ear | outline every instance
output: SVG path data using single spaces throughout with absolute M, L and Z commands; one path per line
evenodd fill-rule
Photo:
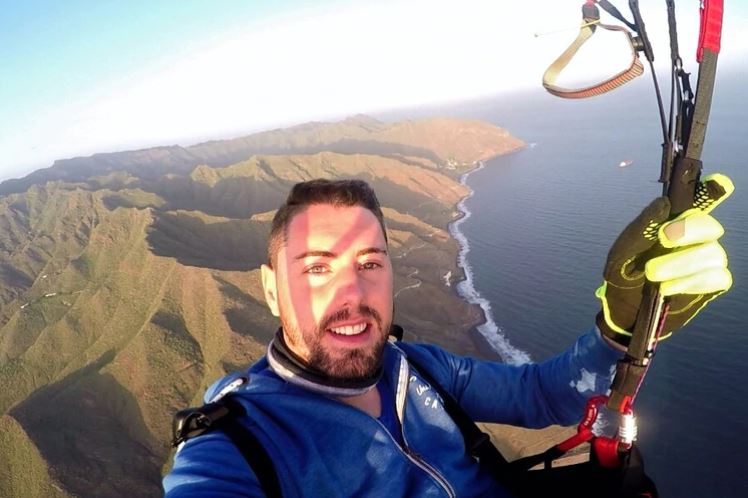
M 272 314 L 277 317 L 279 316 L 279 311 L 277 293 L 277 289 L 275 272 L 268 264 L 262 264 L 261 269 L 262 283 L 266 302 Z

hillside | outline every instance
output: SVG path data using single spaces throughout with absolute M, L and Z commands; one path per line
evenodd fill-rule
M 212 141 L 185 147 L 175 145 L 132 151 L 96 154 L 91 156 L 56 161 L 51 167 L 36 171 L 20 179 L 6 180 L 0 184 L 0 195 L 24 192 L 33 185 L 40 185 L 49 181 L 86 182 L 97 176 L 105 176 L 115 172 L 126 172 L 144 179 L 153 180 L 168 174 L 187 175 L 195 167 L 202 164 L 213 167 L 222 167 L 242 161 L 253 155 L 310 154 L 325 151 L 337 152 L 343 154 L 360 153 L 418 159 L 421 164 L 428 163 L 454 178 L 454 167 L 447 164 L 466 165 L 517 149 L 524 144 L 503 129 L 484 123 L 443 118 L 387 124 L 366 116 L 360 115 L 335 123 L 308 123 L 285 129 L 272 130 L 230 140 Z
M 458 247 L 446 227 L 456 217 L 455 204 L 468 193 L 455 179 L 477 161 L 518 148 L 522 144 L 501 129 L 483 123 L 441 120 L 386 124 L 359 115 L 340 123 L 309 124 L 237 139 L 186 147 L 167 147 L 60 161 L 23 179 L 0 183 L 0 316 L 0 448 L 0 475 L 12 475 L 13 479 L 0 479 L 0 496 L 159 496 L 161 472 L 168 459 L 171 416 L 175 410 L 199 403 L 204 387 L 225 373 L 245 367 L 261 356 L 278 324 L 264 305 L 258 267 L 265 261 L 266 239 L 273 212 L 294 182 L 315 177 L 359 177 L 373 184 L 384 207 L 395 271 L 396 319 L 408 331 L 406 338 L 436 342 L 466 354 L 480 354 L 466 332 L 483 319 L 479 309 L 460 300 L 451 290 L 462 274 L 456 266 Z M 24 481 L 34 481 L 34 486 L 18 494 Z

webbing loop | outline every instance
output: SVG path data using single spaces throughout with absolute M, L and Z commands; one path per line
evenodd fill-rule
M 548 67 L 543 76 L 543 85 L 548 92 L 559 97 L 572 99 L 581 98 L 586 98 L 602 94 L 617 88 L 630 81 L 644 72 L 644 67 L 639 59 L 635 41 L 630 32 L 624 27 L 599 23 L 589 24 L 594 18 L 585 17 L 578 36 L 566 50 Z M 619 32 L 625 35 L 631 49 L 632 59 L 629 67 L 597 84 L 581 88 L 566 88 L 556 85 L 557 78 L 581 47 L 594 33 L 597 27 L 611 31 Z

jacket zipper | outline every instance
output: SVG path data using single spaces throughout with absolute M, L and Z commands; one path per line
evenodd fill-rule
M 444 488 L 450 498 L 456 498 L 456 494 L 450 483 L 435 469 L 429 464 L 422 459 L 420 455 L 415 452 L 405 444 L 402 449 L 404 454 L 414 463 L 428 474 L 440 485 Z
M 400 445 L 394 438 L 383 424 L 379 420 L 374 419 L 391 438 L 396 447 L 398 447 L 408 459 L 427 474 L 443 488 L 450 498 L 456 498 L 456 494 L 450 483 L 433 467 L 425 461 L 424 461 L 422 457 L 408 446 L 402 429 L 402 421 L 401 424 L 401 435 L 403 439 L 403 445 Z
M 445 490 L 450 498 L 456 498 L 456 494 L 450 483 L 433 467 L 429 464 L 417 453 L 408 446 L 404 431 L 404 418 L 405 402 L 407 398 L 406 394 L 409 382 L 409 370 L 407 360 L 401 355 L 400 362 L 401 360 L 396 396 L 396 413 L 400 423 L 400 431 L 403 443 L 402 447 L 395 441 L 393 436 L 385 429 L 398 447 L 400 447 L 406 457 L 430 476 Z M 383 428 L 383 424 L 377 420 Z

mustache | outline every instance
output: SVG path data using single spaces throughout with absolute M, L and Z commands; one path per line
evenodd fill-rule
M 330 327 L 333 323 L 350 319 L 351 313 L 350 308 L 344 308 L 335 312 L 325 316 L 321 322 L 319 329 L 323 332 Z M 360 304 L 357 311 L 360 316 L 371 318 L 376 322 L 380 329 L 382 328 L 382 322 L 381 315 L 374 309 L 364 304 Z

